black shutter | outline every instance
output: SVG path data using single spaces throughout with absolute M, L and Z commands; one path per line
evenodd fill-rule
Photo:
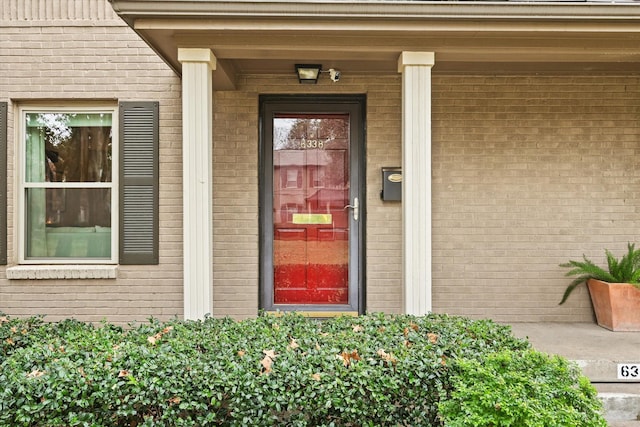
M 0 265 L 7 265 L 7 132 L 8 125 L 7 120 L 8 102 L 0 102 Z
M 159 219 L 158 210 L 159 186 L 159 102 L 119 102 L 120 124 L 120 183 L 120 239 L 119 264 L 159 264 L 158 245 Z

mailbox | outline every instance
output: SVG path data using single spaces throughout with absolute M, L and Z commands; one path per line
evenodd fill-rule
M 381 197 L 383 201 L 400 201 L 402 193 L 402 171 L 400 167 L 382 167 L 382 186 Z

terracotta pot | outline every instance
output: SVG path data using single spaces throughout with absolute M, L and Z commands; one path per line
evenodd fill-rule
M 640 290 L 632 285 L 625 283 L 610 283 L 592 279 L 587 282 L 598 325 L 613 331 L 640 331 Z

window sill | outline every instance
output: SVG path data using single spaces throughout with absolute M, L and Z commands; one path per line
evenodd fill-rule
M 6 271 L 7 279 L 14 280 L 40 280 L 63 279 L 117 279 L 117 265 L 21 265 L 7 268 Z

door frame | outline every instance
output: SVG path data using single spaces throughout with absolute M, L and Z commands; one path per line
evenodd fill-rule
M 366 108 L 366 95 L 260 95 L 259 100 L 259 226 L 260 250 L 259 287 L 259 309 L 266 311 L 295 311 L 317 316 L 348 314 L 363 314 L 365 310 L 365 264 L 366 184 L 366 154 L 365 150 Z M 350 188 L 350 203 L 355 196 L 359 198 L 360 209 L 358 222 L 350 214 L 349 263 L 349 304 L 274 304 L 273 261 L 273 153 L 272 145 L 273 117 L 275 113 L 350 113 L 350 172 L 349 176 Z

